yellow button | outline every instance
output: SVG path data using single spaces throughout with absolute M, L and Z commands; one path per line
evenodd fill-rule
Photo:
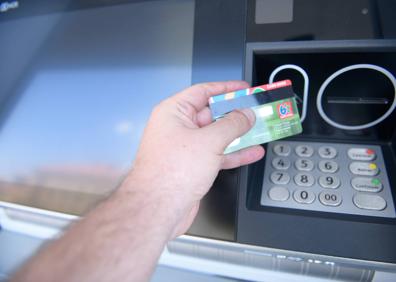
M 370 163 L 369 166 L 369 168 L 373 170 L 377 169 L 377 165 L 374 163 Z

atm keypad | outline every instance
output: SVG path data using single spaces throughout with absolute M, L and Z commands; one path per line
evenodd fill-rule
M 395 208 L 380 146 L 343 144 L 332 144 L 311 142 L 277 141 L 268 144 L 261 199 L 261 205 L 327 212 L 383 217 L 396 217 Z

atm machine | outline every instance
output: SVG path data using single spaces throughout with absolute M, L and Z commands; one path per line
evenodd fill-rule
M 247 281 L 392 281 L 396 279 L 396 128 L 396 29 L 394 24 L 396 2 L 383 0 L 326 1 L 322 0 L 239 0 L 187 1 L 172 0 L 168 1 L 67 1 L 27 3 L 20 1 L 0 1 L 0 35 L 15 43 L 0 47 L 2 64 L 0 154 L 5 156 L 0 165 L 0 243 L 2 232 L 12 232 L 42 239 L 55 238 L 69 222 L 75 220 L 116 188 L 134 157 L 126 153 L 135 150 L 143 127 L 152 106 L 168 95 L 193 83 L 243 78 L 254 86 L 286 78 L 292 81 L 303 122 L 303 133 L 297 136 L 265 144 L 266 155 L 260 162 L 237 169 L 220 172 L 214 186 L 202 202 L 199 214 L 187 234 L 169 243 L 160 260 L 160 265 Z M 110 127 L 113 135 L 97 144 Z M 29 162 L 20 168 L 25 155 Z

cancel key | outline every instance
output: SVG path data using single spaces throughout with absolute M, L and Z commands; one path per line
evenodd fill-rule
M 374 150 L 366 148 L 350 148 L 347 153 L 350 159 L 358 161 L 371 161 L 375 159 L 376 155 Z
M 378 166 L 374 163 L 360 162 L 352 162 L 349 166 L 349 168 L 352 173 L 356 175 L 369 176 L 374 176 L 378 174 L 379 172 Z

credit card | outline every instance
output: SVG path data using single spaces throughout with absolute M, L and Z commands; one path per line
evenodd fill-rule
M 302 128 L 294 93 L 292 88 L 292 84 L 290 80 L 284 80 L 275 83 L 258 86 L 214 96 L 209 99 L 209 106 L 214 120 L 219 120 L 226 114 L 236 109 L 251 108 L 254 112 L 256 116 L 256 121 L 254 126 L 245 134 L 239 138 L 235 139 L 224 151 L 225 154 L 231 153 L 250 146 L 266 143 L 284 138 L 301 133 Z

